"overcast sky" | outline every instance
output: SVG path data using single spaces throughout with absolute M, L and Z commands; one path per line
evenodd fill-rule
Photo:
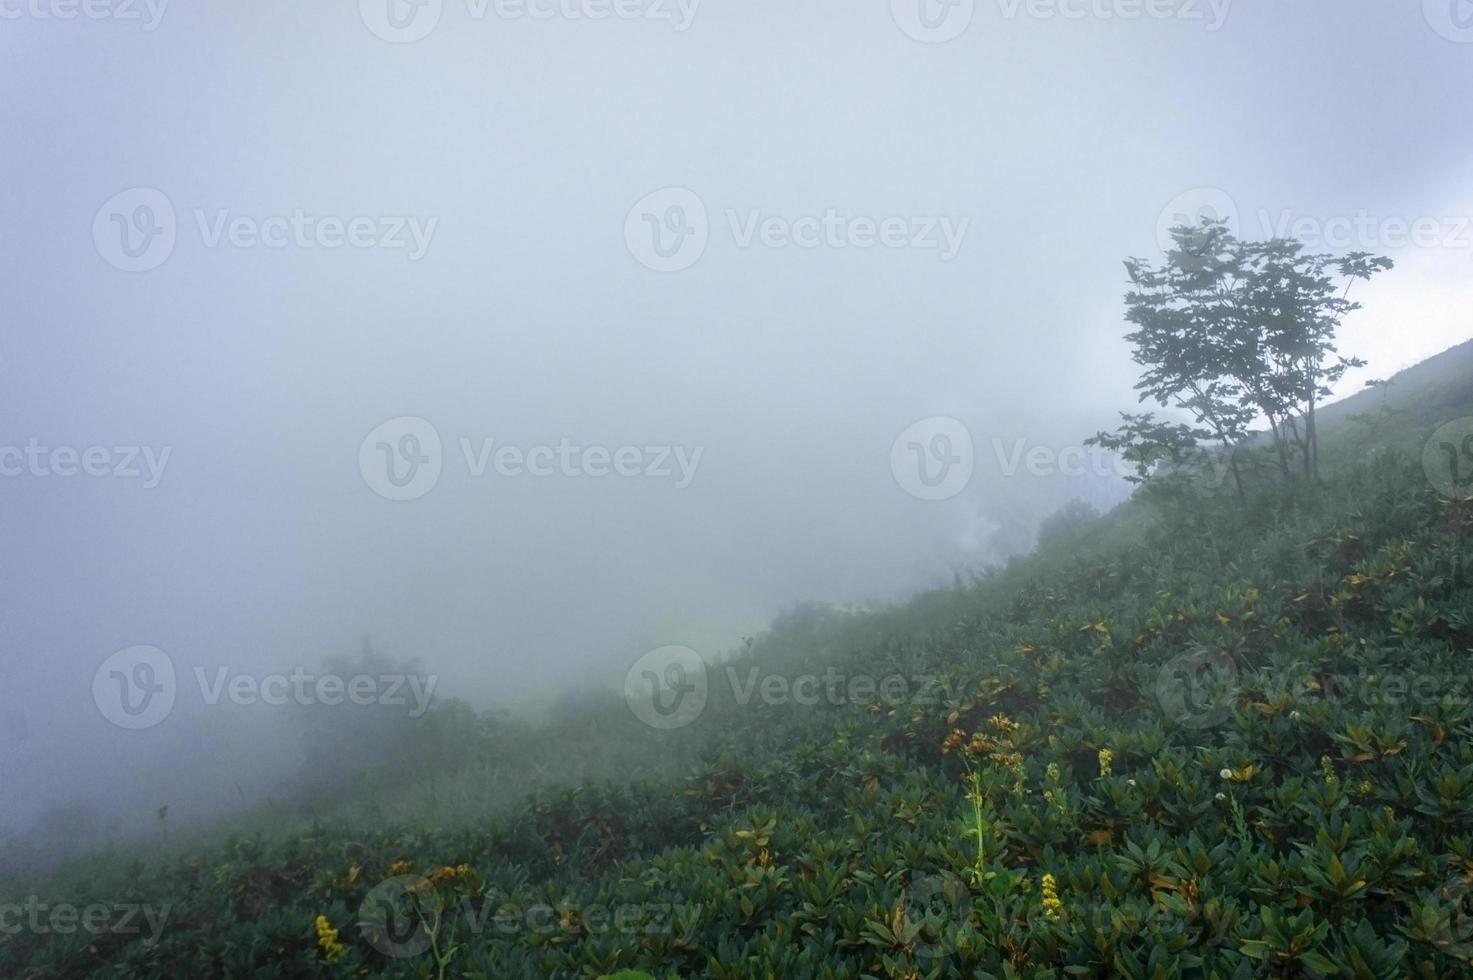
M 1473 335 L 1473 130 L 1466 119 L 1473 41 L 1451 2 L 1127 0 L 1045 3 L 885 0 L 502 0 L 149 3 L 93 0 L 74 18 L 66 0 L 0 0 L 0 258 L 5 274 L 0 330 L 0 570 L 2 824 L 75 792 L 112 793 L 168 748 L 175 717 L 146 731 L 119 730 L 94 703 L 93 676 L 116 650 L 154 645 L 178 668 L 181 705 L 199 701 L 193 667 L 259 676 L 356 648 L 358 636 L 437 671 L 442 693 L 502 704 L 594 672 L 617 674 L 648 648 L 684 642 L 713 655 L 793 600 L 883 601 L 997 557 L 1071 495 L 1107 506 L 1123 492 L 1113 477 L 1008 473 L 1021 447 L 1067 454 L 1135 401 L 1121 305 L 1125 256 L 1156 257 L 1169 219 L 1211 208 L 1253 238 L 1292 228 L 1318 246 L 1389 253 L 1398 268 L 1356 294 L 1368 307 L 1345 326 L 1343 348 L 1370 361 L 1348 391 Z

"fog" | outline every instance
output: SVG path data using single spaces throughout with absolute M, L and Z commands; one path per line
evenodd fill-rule
M 1364 288 L 1341 345 L 1370 363 L 1343 380 L 1345 393 L 1467 338 L 1473 268 L 1473 131 L 1462 116 L 1473 45 L 1440 3 L 965 3 L 918 12 L 903 1 L 507 4 L 357 4 L 91 4 L 81 13 L 56 0 L 0 0 L 0 256 L 6 276 L 0 327 L 0 497 L 4 609 L 0 624 L 0 827 L 24 829 L 50 806 L 81 798 L 136 824 L 168 804 L 183 824 L 264 798 L 294 752 L 267 708 L 207 697 L 218 679 L 310 671 L 364 643 L 435 678 L 431 696 L 531 712 L 569 686 L 614 685 L 644 651 L 679 642 L 715 658 L 795 603 L 880 604 L 953 581 L 1030 548 L 1038 521 L 1074 497 L 1106 510 L 1130 492 L 1108 459 L 1085 454 L 1081 442 L 1136 404 L 1121 301 L 1126 256 L 1159 256 L 1168 224 L 1210 209 L 1253 238 L 1290 230 L 1331 251 L 1355 247 L 1395 257 L 1397 269 Z M 157 723 L 128 729 L 99 705 L 112 655 L 140 645 L 163 650 L 177 673 L 177 704 Z

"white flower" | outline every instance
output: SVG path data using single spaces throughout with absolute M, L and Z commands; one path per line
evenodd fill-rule
M 1225 768 L 1220 771 L 1220 777 L 1223 779 L 1230 779 L 1232 776 L 1232 772 L 1229 768 Z
M 1132 787 L 1136 786 L 1136 780 L 1132 779 L 1127 779 L 1127 784 Z
M 1226 799 L 1226 795 L 1221 792 L 1215 793 L 1215 799 L 1218 801 L 1222 801 Z
M 1298 721 L 1301 719 L 1301 715 L 1298 710 L 1294 710 L 1290 712 L 1289 717 L 1291 721 Z

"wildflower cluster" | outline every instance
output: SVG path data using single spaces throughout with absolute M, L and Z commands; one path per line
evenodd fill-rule
M 454 867 L 444 866 L 429 874 L 428 879 L 432 885 L 438 886 L 443 884 L 469 881 L 475 874 L 467 864 L 463 863 Z
M 1049 873 L 1045 873 L 1042 878 L 1041 886 L 1043 911 L 1050 921 L 1057 922 L 1062 918 L 1063 904 L 1058 895 L 1054 876 Z
M 1020 797 L 1026 794 L 1026 769 L 1023 756 L 1014 743 L 1020 731 L 1020 724 L 1003 714 L 995 714 L 986 722 L 996 735 L 976 731 L 970 736 L 958 729 L 953 729 L 942 743 L 942 753 L 956 752 L 966 766 L 970 782 L 975 764 L 984 761 L 1008 773 L 1013 779 L 1011 791 Z
M 346 946 L 340 942 L 338 930 L 331 925 L 327 917 L 319 914 L 316 919 L 315 924 L 319 947 L 325 960 L 330 963 L 334 963 L 341 959 L 347 952 Z
M 1009 773 L 1013 778 L 1012 791 L 1020 797 L 1025 793 L 1023 756 L 1009 744 L 1004 744 L 991 735 L 978 731 L 969 736 L 960 729 L 952 729 L 941 745 L 943 754 L 956 753 L 965 767 L 963 778 L 967 785 L 966 799 L 971 807 L 971 819 L 964 832 L 975 840 L 975 856 L 971 871 L 975 882 L 984 882 L 992 876 L 986 865 L 986 846 L 989 833 L 987 786 L 984 780 L 984 765 L 988 763 Z M 1004 715 L 996 714 L 987 723 L 998 735 L 1007 736 L 1009 742 L 1019 726 Z

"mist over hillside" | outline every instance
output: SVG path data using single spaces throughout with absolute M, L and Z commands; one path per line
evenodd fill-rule
M 1458 124 L 1473 46 L 1464 0 L 1395 5 L 1164 0 L 364 0 L 332 4 L 0 0 L 0 269 L 0 595 L 0 974 L 24 976 L 817 976 L 1440 976 L 1473 962 L 1449 917 L 1473 908 L 1440 864 L 1470 876 L 1468 719 L 1451 697 L 1468 650 L 1467 489 L 1473 474 L 1473 130 Z M 660 904 L 671 928 L 589 926 L 589 909 Z M 485 926 L 505 909 L 557 909 L 560 936 L 522 919 L 498 939 Z M 81 914 L 127 907 L 149 935 Z M 1412 705 L 1383 691 L 1385 680 L 1427 687 Z

